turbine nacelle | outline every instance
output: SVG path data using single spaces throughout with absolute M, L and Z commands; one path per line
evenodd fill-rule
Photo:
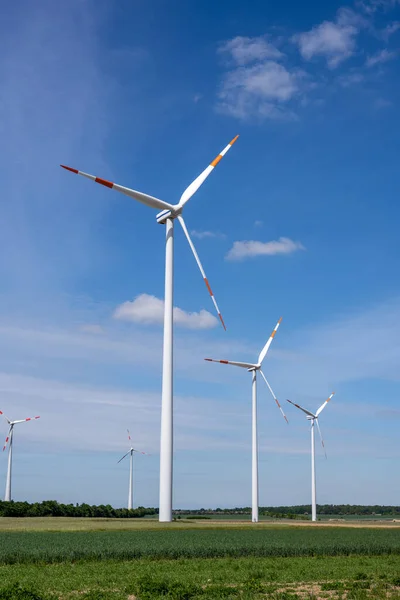
M 156 217 L 157 223 L 161 224 L 165 224 L 167 219 L 174 219 L 181 215 L 183 208 L 178 205 L 176 205 L 176 209 L 172 210 L 168 210 L 168 209 L 162 211 L 156 215 Z

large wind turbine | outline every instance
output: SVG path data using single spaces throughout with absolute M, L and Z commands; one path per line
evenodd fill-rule
M 130 450 L 119 460 L 117 464 L 121 462 L 124 458 L 130 455 L 130 460 L 129 481 L 128 504 L 128 509 L 133 509 L 133 455 L 135 452 L 144 455 L 147 453 L 134 449 L 132 446 L 132 442 L 129 430 L 127 430 L 129 443 L 131 444 Z
M 276 397 L 270 385 L 261 369 L 262 363 L 265 358 L 274 337 L 283 318 L 280 318 L 276 325 L 263 349 L 261 351 L 256 364 L 251 363 L 239 362 L 224 360 L 219 360 L 207 358 L 205 360 L 211 362 L 216 362 L 235 366 L 247 369 L 252 375 L 252 522 L 258 522 L 259 491 L 258 480 L 258 448 L 257 425 L 257 371 L 259 371 L 273 397 L 285 420 L 288 421 L 279 402 Z
M 5 501 L 11 502 L 11 494 L 12 472 L 12 458 L 13 436 L 13 431 L 16 424 L 22 423 L 40 418 L 40 416 L 36 416 L 31 418 L 27 418 L 22 420 L 10 421 L 2 411 L 0 411 L 0 415 L 1 413 L 7 421 L 9 425 L 9 429 L 3 448 L 3 452 L 9 443 L 8 462 L 7 477 L 6 481 L 5 496 Z
M 307 418 L 311 423 L 311 480 L 312 502 L 312 521 L 317 521 L 316 506 L 316 481 L 315 458 L 315 437 L 314 426 L 317 426 L 323 449 L 326 457 L 325 447 L 318 421 L 318 417 L 325 407 L 335 394 L 334 391 L 323 404 L 318 409 L 315 414 L 295 403 L 290 400 L 287 401 L 305 413 Z
M 172 490 L 173 446 L 173 267 L 174 219 L 178 220 L 187 239 L 224 329 L 225 325 L 198 255 L 188 232 L 182 213 L 185 205 L 200 187 L 209 175 L 239 137 L 237 135 L 192 183 L 184 191 L 178 203 L 173 205 L 154 197 L 108 181 L 63 165 L 62 167 L 74 173 L 122 193 L 150 207 L 162 210 L 156 216 L 157 222 L 166 225 L 165 289 L 164 310 L 164 330 L 163 353 L 162 386 L 161 428 L 160 453 L 160 485 L 159 522 L 172 522 Z

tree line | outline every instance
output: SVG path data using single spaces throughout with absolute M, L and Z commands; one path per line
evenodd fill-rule
M 85 503 L 79 504 L 63 504 L 53 500 L 49 500 L 38 503 L 18 502 L 12 501 L 10 502 L 0 501 L 0 516 L 5 517 L 44 517 L 48 516 L 57 517 L 77 517 L 130 518 L 141 518 L 147 515 L 153 515 L 158 514 L 158 509 L 152 508 L 139 507 L 135 509 L 119 508 L 114 508 L 110 505 L 90 505 Z
M 151 508 L 139 507 L 135 509 L 119 508 L 114 508 L 110 505 L 68 504 L 60 503 L 54 500 L 33 503 L 12 501 L 10 502 L 0 501 L 0 517 L 42 517 L 49 516 L 56 517 L 139 518 L 158 514 L 158 508 Z M 341 505 L 327 504 L 325 505 L 317 505 L 317 512 L 319 516 L 326 515 L 339 517 L 344 516 L 400 516 L 400 506 L 364 505 Z M 265 516 L 276 518 L 303 519 L 308 519 L 311 512 L 311 505 L 295 505 L 291 506 L 260 507 L 259 514 Z M 195 509 L 177 509 L 173 511 L 173 516 L 180 518 L 187 515 L 194 516 L 243 515 L 251 514 L 251 507 L 235 507 L 237 508 Z

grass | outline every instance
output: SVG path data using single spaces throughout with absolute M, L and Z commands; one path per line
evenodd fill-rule
M 241 558 L 158 560 L 143 559 L 134 561 L 103 561 L 100 568 L 97 562 L 84 562 L 43 565 L 0 565 L 0 600 L 5 599 L 1 592 L 17 585 L 28 590 L 32 590 L 40 598 L 56 598 L 64 600 L 80 597 L 89 600 L 133 600 L 133 595 L 142 600 L 150 600 L 161 597 L 178 600 L 221 598 L 259 599 L 267 597 L 276 600 L 292 600 L 309 598 L 312 591 L 315 599 L 321 597 L 340 598 L 347 596 L 348 600 L 368 598 L 398 598 L 400 557 L 313 557 L 291 558 Z

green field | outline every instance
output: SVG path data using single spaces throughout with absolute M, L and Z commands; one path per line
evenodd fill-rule
M 340 527 L 316 525 L 232 524 L 184 521 L 163 525 L 147 521 L 133 521 L 111 525 L 108 520 L 90 520 L 89 526 L 98 530 L 89 530 L 86 520 L 52 518 L 48 522 L 44 519 L 0 519 L 0 600 L 46 600 L 82 598 L 86 600 L 149 600 L 159 598 L 174 600 L 247 599 L 301 600 L 311 598 L 352 600 L 383 599 L 400 599 L 400 527 Z M 79 531 L 67 530 L 78 526 Z

